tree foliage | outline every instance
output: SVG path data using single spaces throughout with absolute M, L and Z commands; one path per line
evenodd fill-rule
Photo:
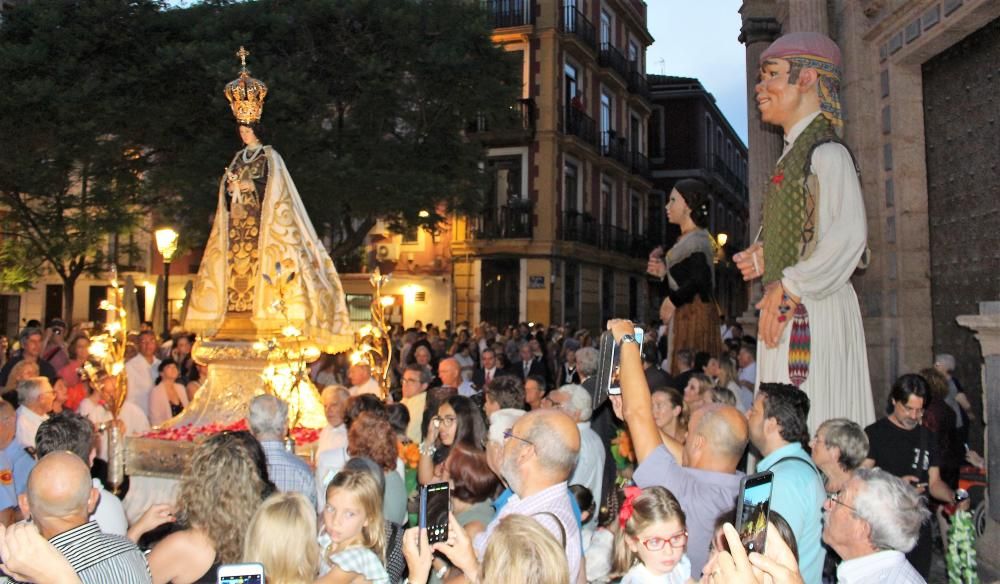
M 252 53 L 247 62 L 252 74 L 270 86 L 262 124 L 264 142 L 272 144 L 283 155 L 317 229 L 334 238 L 332 253 L 335 257 L 352 252 L 378 217 L 398 226 L 422 224 L 433 229 L 442 218 L 433 213 L 440 202 L 457 211 L 474 211 L 480 206 L 482 146 L 463 134 L 468 122 L 481 112 L 498 113 L 509 108 L 519 93 L 517 66 L 490 38 L 491 31 L 478 3 L 465 0 L 262 0 L 257 2 L 204 4 L 182 11 L 169 11 L 170 27 L 180 39 L 158 55 L 186 78 L 173 87 L 177 100 L 184 92 L 185 111 L 162 112 L 176 121 L 159 140 L 161 158 L 150 176 L 155 188 L 183 195 L 182 213 L 197 204 L 214 208 L 222 167 L 241 145 L 221 89 L 237 73 L 236 49 L 243 44 Z M 431 211 L 430 218 L 419 217 L 420 210 Z
M 65 315 L 71 315 L 74 284 L 79 275 L 106 267 L 109 237 L 136 228 L 146 211 L 142 177 L 151 163 L 142 131 L 143 97 L 151 92 L 144 72 L 150 44 L 157 36 L 148 28 L 161 7 L 152 1 L 93 0 L 88 2 L 39 2 L 7 13 L 0 31 L 0 128 L 4 150 L 0 160 L 0 200 L 4 210 L 0 248 L 0 280 L 15 289 L 28 288 L 43 270 L 53 270 L 65 282 Z
M 239 72 L 234 52 L 243 44 L 251 53 L 247 67 L 271 89 L 264 109 L 262 138 L 282 153 L 318 231 L 332 238 L 334 258 L 355 250 L 377 217 L 400 227 L 421 224 L 431 229 L 444 219 L 433 212 L 440 202 L 459 212 L 473 212 L 480 206 L 482 146 L 463 133 L 476 114 L 500 115 L 519 94 L 517 64 L 491 41 L 489 27 L 477 1 L 457 0 L 260 0 L 253 2 L 208 1 L 188 8 L 169 8 L 154 0 L 34 0 L 6 13 L 0 29 L 0 132 L 5 154 L 0 159 L 0 195 L 5 213 L 0 259 L 0 283 L 24 287 L 45 268 L 60 274 L 66 285 L 68 318 L 73 284 L 80 274 L 105 266 L 108 237 L 135 229 L 151 210 L 177 226 L 187 247 L 203 243 L 211 224 L 222 170 L 241 145 L 221 88 Z

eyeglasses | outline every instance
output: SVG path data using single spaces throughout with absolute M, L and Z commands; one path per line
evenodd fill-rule
M 639 541 L 649 551 L 661 551 L 669 542 L 670 548 L 679 549 L 685 547 L 688 539 L 688 531 L 683 531 L 664 538 L 658 537 L 654 537 Z
M 503 436 L 505 440 L 512 438 L 519 440 L 530 445 L 534 445 L 533 442 L 515 435 L 511 427 L 503 432 Z
M 854 512 L 858 510 L 854 507 L 844 503 L 839 499 L 840 495 L 840 491 L 835 493 L 828 493 L 826 497 L 826 501 L 830 503 L 831 509 L 836 503 Z
M 433 421 L 445 427 L 450 427 L 455 424 L 457 419 L 456 416 L 434 416 Z

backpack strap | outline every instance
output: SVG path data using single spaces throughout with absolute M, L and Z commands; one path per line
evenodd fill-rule
M 770 466 L 769 469 L 772 469 L 776 466 L 784 462 L 789 461 L 797 461 L 801 463 L 805 464 L 811 468 L 820 478 L 822 481 L 822 475 L 815 465 L 812 462 L 800 457 L 794 456 L 787 456 L 780 459 Z
M 560 542 L 563 548 L 565 548 L 567 544 L 567 535 L 566 530 L 561 520 L 553 513 L 546 511 L 542 511 L 532 515 L 533 518 L 542 515 L 547 516 L 554 520 L 557 525 L 558 525 L 561 537 Z

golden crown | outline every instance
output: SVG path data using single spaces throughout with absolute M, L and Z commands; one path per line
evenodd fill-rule
M 258 122 L 261 118 L 264 102 L 268 89 L 264 83 L 250 76 L 246 66 L 246 57 L 250 54 L 242 45 L 236 55 L 241 59 L 241 69 L 239 77 L 226 85 L 224 92 L 227 99 L 230 103 L 233 114 L 240 124 L 252 124 Z

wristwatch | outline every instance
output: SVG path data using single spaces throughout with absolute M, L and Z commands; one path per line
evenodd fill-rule
M 622 336 L 619 345 L 623 345 L 626 343 L 633 343 L 637 345 L 640 344 L 633 334 L 626 334 Z

